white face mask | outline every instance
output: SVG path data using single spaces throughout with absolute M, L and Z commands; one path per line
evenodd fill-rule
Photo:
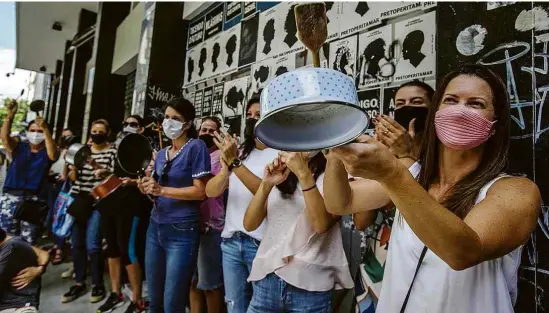
M 41 144 L 45 139 L 44 135 L 43 133 L 35 132 L 28 132 L 27 134 L 27 138 L 30 143 L 36 145 Z
M 162 126 L 164 132 L 169 139 L 176 139 L 180 137 L 184 131 L 184 127 L 185 123 L 176 120 L 170 119 L 164 119 Z
M 129 126 L 125 126 L 127 127 L 124 127 L 123 131 L 129 133 L 136 133 L 138 132 L 138 128 L 133 127 Z

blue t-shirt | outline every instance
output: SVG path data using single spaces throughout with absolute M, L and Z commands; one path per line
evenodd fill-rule
M 162 175 L 163 170 L 166 163 L 166 152 L 168 148 L 160 150 L 155 160 L 154 177 L 161 186 L 178 188 L 189 187 L 193 185 L 193 179 L 199 178 L 210 175 L 211 168 L 210 157 L 209 153 L 205 144 L 202 140 L 190 139 L 182 149 L 171 162 L 166 174 Z M 166 197 L 158 197 L 155 202 L 155 206 L 152 215 L 152 219 L 158 223 L 176 223 L 193 221 L 199 222 L 199 208 L 201 201 L 180 200 Z
M 32 153 L 29 143 L 19 142 L 12 152 L 12 162 L 9 166 L 4 186 L 4 191 L 15 190 L 24 190 L 32 192 L 34 194 L 39 191 L 45 182 L 47 172 L 51 163 L 47 154 L 46 147 L 35 153 Z

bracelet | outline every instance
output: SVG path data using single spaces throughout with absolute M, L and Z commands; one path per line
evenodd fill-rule
M 316 184 L 311 187 L 306 189 L 302 189 L 302 192 L 306 192 L 312 190 L 317 187 Z

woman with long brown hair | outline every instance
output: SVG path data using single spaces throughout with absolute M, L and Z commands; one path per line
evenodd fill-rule
M 507 165 L 510 121 L 509 104 L 504 83 L 491 70 L 479 65 L 468 65 L 447 75 L 441 83 L 433 99 L 433 106 L 429 112 L 420 158 L 409 170 L 382 144 L 367 136 L 360 137 L 357 142 L 329 151 L 325 180 L 325 199 L 327 210 L 335 214 L 345 214 L 383 207 L 392 201 L 398 209 L 393 226 L 383 285 L 377 312 L 394 312 L 511 313 L 517 296 L 517 274 L 522 246 L 535 228 L 541 201 L 538 187 L 528 179 L 504 174 Z M 364 178 L 351 183 L 347 179 L 347 170 L 351 175 Z

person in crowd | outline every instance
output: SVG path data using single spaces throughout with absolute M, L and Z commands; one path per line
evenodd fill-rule
M 49 172 L 50 182 L 50 188 L 48 198 L 48 205 L 50 209 L 47 226 L 50 230 L 53 220 L 53 216 L 55 212 L 53 212 L 55 201 L 61 189 L 67 180 L 68 172 L 68 168 L 65 161 L 65 155 L 68 148 L 76 139 L 73 133 L 70 129 L 66 128 L 62 132 L 57 144 L 59 151 L 59 158 L 52 165 Z M 62 263 L 64 258 L 63 251 L 65 244 L 65 238 L 61 238 L 54 235 L 54 240 L 55 244 L 52 249 L 54 257 L 51 264 L 56 265 Z
M 223 229 L 225 217 L 224 206 L 224 197 L 222 195 L 214 198 L 207 198 L 200 207 L 201 233 L 197 267 L 191 288 L 190 297 L 190 307 L 192 313 L 200 313 L 204 312 L 203 303 L 205 303 L 207 308 L 207 313 L 223 313 L 224 303 L 223 278 L 221 248 L 221 233 Z M 202 119 L 199 131 L 199 139 L 205 142 L 210 154 L 212 175 L 217 175 L 225 165 L 220 159 L 220 151 L 216 146 L 213 140 L 214 133 L 220 131 L 221 127 L 221 121 L 216 116 L 210 116 Z
M 211 171 L 210 157 L 205 143 L 197 138 L 197 132 L 193 122 L 195 117 L 195 109 L 191 102 L 182 98 L 174 98 L 167 106 L 162 127 L 167 137 L 171 139 L 172 145 L 159 151 L 156 157 L 153 176 L 140 179 L 138 186 L 143 193 L 156 197 L 149 227 L 147 232 L 145 264 L 147 285 L 149 294 L 149 313 L 169 313 L 184 312 L 187 305 L 192 277 L 196 266 L 199 243 L 199 209 L 201 201 L 205 199 L 205 187 Z
M 268 221 L 264 235 L 253 264 L 248 280 L 254 282 L 252 299 L 247 313 L 292 312 L 317 313 L 332 312 L 331 289 L 353 288 L 353 282 L 343 248 L 340 228 L 338 222 L 340 217 L 327 213 L 322 195 L 323 189 L 323 174 L 327 163 L 323 153 L 298 153 L 280 152 L 279 156 L 271 163 L 266 166 L 262 181 L 247 209 L 244 219 L 244 226 L 247 231 L 254 231 L 266 218 Z
M 2 126 L 0 137 L 5 148 L 12 158 L 4 185 L 4 191 L 0 199 L 0 227 L 12 236 L 19 236 L 32 245 L 36 244 L 39 231 L 42 225 L 35 225 L 28 222 L 14 219 L 13 215 L 17 207 L 26 201 L 47 201 L 47 175 L 51 163 L 57 159 L 58 151 L 47 124 L 43 118 L 39 117 L 29 123 L 27 127 L 27 136 L 28 142 L 21 142 L 18 138 L 10 136 L 13 121 L 18 108 L 17 101 L 12 101 L 8 107 L 6 119 Z
M 383 284 L 377 312 L 414 312 L 461 313 L 512 312 L 517 295 L 517 273 L 523 245 L 535 228 L 541 205 L 540 193 L 536 185 L 526 178 L 504 175 L 507 163 L 510 134 L 509 102 L 505 85 L 497 75 L 483 65 L 466 65 L 444 77 L 432 101 L 435 106 L 429 112 L 419 160 L 409 168 L 399 161 L 386 146 L 367 136 L 363 136 L 355 143 L 332 149 L 327 153 L 328 163 L 324 181 L 326 207 L 332 214 L 344 214 L 381 208 L 391 202 L 398 208 L 393 226 Z M 354 176 L 363 178 L 349 184 L 346 171 Z
M 395 156 L 409 166 L 418 159 L 425 126 L 425 122 L 434 92 L 433 88 L 424 82 L 415 80 L 403 84 L 398 88 L 393 99 L 396 106 L 393 119 L 386 115 L 380 115 L 373 121 L 376 125 L 375 132 L 375 138 L 389 148 Z M 365 269 L 358 272 L 360 276 L 356 278 L 357 299 L 358 303 L 375 302 L 380 292 L 392 224 L 396 210 L 392 203 L 381 210 L 373 210 L 354 214 L 352 218 L 357 230 L 366 232 L 366 236 L 361 236 L 363 242 L 361 246 L 363 263 L 359 266 Z M 362 295 L 370 289 L 367 298 Z
M 267 147 L 254 137 L 254 127 L 260 117 L 259 98 L 253 98 L 248 101 L 246 109 L 246 124 L 244 132 L 244 142 L 238 150 L 236 136 L 215 134 L 214 142 L 221 152 L 221 157 L 225 165 L 218 174 L 209 181 L 206 187 L 206 196 L 211 197 L 220 197 L 228 187 L 230 190 L 227 201 L 225 224 L 222 234 L 222 257 L 226 304 L 229 313 L 245 313 L 252 298 L 252 286 L 247 280 L 263 234 L 265 221 L 252 232 L 248 232 L 243 225 L 244 216 L 249 203 L 260 186 L 265 166 L 277 156 L 278 151 Z
M 131 177 L 121 169 L 117 162 L 115 166 L 115 174 L 122 179 L 123 185 L 107 198 L 103 200 L 103 205 L 113 209 L 105 210 L 101 215 L 101 228 L 107 243 L 106 254 L 108 258 L 108 263 L 111 286 L 111 292 L 103 304 L 97 309 L 97 313 L 110 312 L 124 305 L 124 296 L 122 292 L 122 265 L 126 269 L 132 293 L 132 302 L 125 311 L 129 313 L 137 313 L 145 311 L 145 303 L 142 298 L 142 286 L 143 282 L 141 264 L 138 258 L 139 235 L 138 231 L 147 231 L 141 227 L 144 210 L 144 206 L 150 206 L 150 201 L 141 194 L 137 187 L 137 176 Z M 123 131 L 121 135 L 133 133 L 143 134 L 144 128 L 144 122 L 142 117 L 138 115 L 132 115 L 127 117 L 123 124 Z
M 19 237 L 14 237 L 8 236 L 4 230 L 0 229 L 0 313 L 37 313 L 40 301 L 41 275 L 45 272 L 49 259 L 49 254 L 45 251 L 35 248 Z
M 73 251 L 73 261 L 76 284 L 66 293 L 62 297 L 61 301 L 65 303 L 73 301 L 87 292 L 86 279 L 87 266 L 89 257 L 92 280 L 92 292 L 89 302 L 94 303 L 101 301 L 105 296 L 105 288 L 103 279 L 104 267 L 104 261 L 101 253 L 102 247 L 101 243 L 100 222 L 101 216 L 99 212 L 101 201 L 95 205 L 90 195 L 91 190 L 98 185 L 108 176 L 113 173 L 116 159 L 116 150 L 108 141 L 110 130 L 109 123 L 103 119 L 99 119 L 91 123 L 90 135 L 91 141 L 91 158 L 94 162 L 89 162 L 79 169 L 70 165 L 69 177 L 73 183 L 71 194 L 76 198 L 71 206 L 76 206 L 75 210 L 80 211 L 79 216 L 83 215 L 86 217 L 76 217 L 72 228 L 71 239 Z

